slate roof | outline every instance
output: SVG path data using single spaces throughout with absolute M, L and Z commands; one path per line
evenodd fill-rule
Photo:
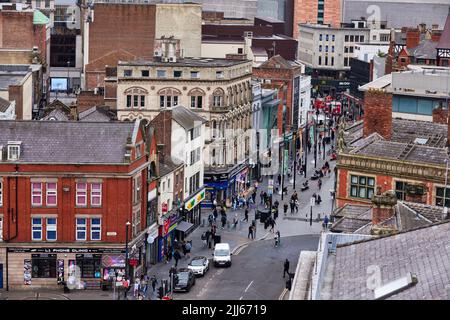
M 450 299 L 449 281 L 450 267 L 450 223 L 447 222 L 385 237 L 376 238 L 347 245 L 337 246 L 334 267 L 331 294 L 331 300 L 374 300 L 374 292 L 367 287 L 368 276 L 367 271 L 369 266 L 377 266 L 381 272 L 382 285 L 405 276 L 409 271 L 419 279 L 417 284 L 387 298 L 389 300 L 417 300 Z
M 183 106 L 178 106 L 172 109 L 172 118 L 181 126 L 185 129 L 188 130 L 193 129 L 196 125 L 197 127 L 201 121 L 202 124 L 208 121 L 194 112 Z
M 45 115 L 41 120 L 46 121 L 50 120 L 55 121 L 69 121 L 69 115 L 61 109 L 53 109 Z
M 414 56 L 414 58 L 419 59 L 436 59 L 437 53 L 436 48 L 438 44 L 439 43 L 434 41 L 428 40 L 422 40 L 419 45 L 413 48 L 408 49 L 408 52 L 410 56 Z
M 78 117 L 79 121 L 101 122 L 105 122 L 110 121 L 117 120 L 117 118 L 116 114 L 107 107 L 102 107 L 94 106 L 80 113 L 79 113 Z
M 449 9 L 449 13 L 446 20 L 443 31 L 441 35 L 440 40 L 437 46 L 437 48 L 446 49 L 450 49 L 450 7 Z
M 0 145 L 6 146 L 9 141 L 22 141 L 19 163 L 34 163 L 71 164 L 75 163 L 98 164 L 124 164 L 125 149 L 128 136 L 133 137 L 135 122 L 70 122 L 48 121 L 0 121 Z
M 2 113 L 7 111 L 11 104 L 11 102 L 0 97 L 0 112 L 2 112 Z
M 159 172 L 161 177 L 162 177 L 172 172 L 184 164 L 182 163 L 176 164 L 172 159 L 171 157 L 165 157 L 162 161 L 160 158 L 159 167 Z
M 379 226 L 391 227 L 399 231 L 405 231 L 428 225 L 432 223 L 440 222 L 444 220 L 442 213 L 442 207 L 410 202 L 398 201 L 395 207 L 395 214 L 390 218 L 382 222 Z M 334 211 L 331 215 L 334 220 L 331 231 L 336 232 L 365 234 L 370 235 L 372 227 L 372 205 L 363 205 L 347 204 Z

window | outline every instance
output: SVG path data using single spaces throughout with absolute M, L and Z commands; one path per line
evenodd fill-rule
M 56 206 L 57 204 L 57 183 L 46 183 L 46 205 L 49 206 Z
M 167 185 L 169 192 L 171 187 L 171 182 L 170 177 L 167 182 Z
M 20 153 L 20 145 L 8 145 L 8 160 L 13 160 L 11 161 L 17 160 L 19 159 Z
M 367 199 L 371 199 L 374 193 L 375 182 L 374 178 L 370 177 L 351 175 L 350 194 L 351 197 L 358 198 Z
M 325 52 L 329 52 L 328 51 L 329 48 L 327 44 L 325 47 Z
M 380 41 L 385 42 L 389 42 L 390 40 L 390 34 L 380 34 Z M 375 39 L 373 40 L 376 40 L 376 35 L 375 37 L 374 35 Z
M 335 35 L 332 35 L 332 41 L 335 41 Z
M 190 154 L 190 165 L 192 165 L 200 161 L 200 148 L 198 148 L 196 149 L 191 151 Z
M 224 72 L 222 71 L 216 71 L 216 78 L 219 79 L 223 79 L 224 77 Z
M 322 40 L 323 35 L 321 34 L 319 34 L 319 41 L 323 41 Z
M 180 90 L 169 88 L 168 88 L 158 91 L 158 93 L 160 101 L 160 107 L 163 108 L 168 108 L 173 107 L 178 105 L 179 98 L 178 98 L 181 94 Z
M 243 54 L 243 48 L 238 48 L 238 54 Z
M 42 183 L 38 182 L 40 183 L 31 183 L 32 202 L 32 206 L 42 206 Z
M 377 36 L 375 35 L 373 35 L 372 40 L 374 40 L 374 42 L 377 38 Z
M 445 193 L 445 198 L 444 195 L 444 188 L 442 187 L 436 187 L 436 191 L 435 204 L 437 206 L 443 206 L 443 202 L 445 201 L 445 207 L 450 207 L 450 188 L 446 188 Z
M 57 256 L 56 254 L 32 254 L 32 278 L 56 278 Z
M 134 98 L 133 101 L 133 105 L 134 107 L 138 107 L 138 104 L 139 96 L 136 95 L 132 97 Z
M 360 42 L 364 42 L 364 37 L 362 34 L 360 37 L 360 41 L 359 39 Z
M 76 206 L 87 206 L 87 183 L 76 183 Z
M 350 58 L 346 57 L 344 59 L 344 66 L 349 66 L 349 59 Z
M 163 181 L 162 184 L 162 192 L 165 192 L 165 181 Z
M 148 93 L 148 91 L 142 88 L 138 87 L 134 87 L 130 88 L 125 91 L 126 97 L 126 107 L 129 108 L 133 107 L 134 108 L 141 108 L 145 107 L 145 104 L 146 96 Z
M 91 183 L 91 206 L 98 206 L 98 207 L 102 205 L 102 184 L 100 183 Z
M 189 180 L 190 185 L 189 193 L 191 194 L 195 192 L 200 186 L 200 174 L 198 171 L 195 175 L 191 176 Z
M 395 189 L 396 195 L 398 200 L 405 200 L 406 186 L 406 182 L 400 181 L 396 181 L 395 185 Z
M 145 107 L 145 97 L 146 96 L 142 95 L 140 97 L 140 106 L 141 108 Z
M 181 78 L 182 76 L 182 71 L 174 71 L 174 78 Z
M 127 95 L 127 101 L 126 106 L 129 108 L 131 108 L 132 104 L 132 95 Z
M 326 56 L 325 59 L 325 65 L 328 65 L 328 56 Z
M 190 139 L 191 141 L 199 137 L 200 137 L 201 131 L 201 126 L 198 126 L 190 130 Z
M 141 72 L 141 76 L 144 77 L 149 77 L 150 75 L 150 74 L 149 70 L 142 70 Z
M 331 57 L 331 66 L 334 66 L 334 57 Z
M 91 219 L 91 231 L 90 236 L 91 240 L 101 240 L 101 219 L 99 218 L 95 218 Z
M 135 237 L 141 230 L 141 212 L 139 208 L 138 210 L 134 211 L 133 214 L 133 221 L 132 228 L 133 228 L 132 232 Z
M 3 239 L 3 219 L 4 218 L 0 217 L 0 243 Z
M 318 58 L 318 64 L 321 65 L 322 63 L 322 58 L 320 55 Z
M 335 51 L 335 47 L 333 46 L 330 48 L 332 49 L 331 52 L 334 53 Z
M 191 108 L 202 108 L 202 96 L 191 96 Z
M 79 241 L 86 241 L 86 218 L 76 218 L 76 240 Z
M 141 177 L 139 176 L 134 179 L 134 203 L 137 203 L 141 201 Z
M 353 42 L 354 42 L 354 35 L 350 35 L 350 40 L 348 41 Z
M 0 182 L 0 208 L 2 205 L 2 201 L 3 197 L 2 199 L 3 191 L 3 185 L 1 179 Z
M 42 218 L 32 218 L 32 240 L 35 241 L 41 241 L 42 239 Z
M 200 74 L 198 71 L 192 71 L 190 72 L 191 78 L 199 78 Z
M 330 35 L 326 34 L 326 41 L 329 41 L 329 36 Z
M 221 107 L 222 105 L 223 100 L 223 96 L 220 96 L 217 95 L 213 96 L 213 107 Z
M 76 266 L 80 268 L 81 277 L 84 278 L 101 278 L 101 255 L 93 254 L 77 254 L 76 257 Z
M 166 76 L 166 71 L 164 70 L 157 70 L 157 77 L 160 78 L 165 78 Z
M 46 221 L 46 240 L 49 241 L 56 241 L 57 239 L 57 219 L 55 218 L 47 218 Z
M 355 35 L 355 42 L 359 42 L 359 35 Z
M 354 47 L 352 46 L 350 47 L 349 48 L 349 52 L 352 53 L 354 52 Z
M 322 52 L 322 45 L 319 45 L 319 52 Z
M 125 70 L 124 71 L 124 77 L 131 77 L 132 75 L 132 71 L 131 69 L 127 69 Z
M 345 42 L 349 42 L 349 35 L 345 35 Z
M 349 47 L 344 47 L 344 53 L 348 53 L 349 51 Z

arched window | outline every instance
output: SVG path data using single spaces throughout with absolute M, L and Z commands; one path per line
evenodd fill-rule
M 221 88 L 217 88 L 213 93 L 213 107 L 222 107 L 224 104 L 224 97 L 225 93 L 224 92 Z
M 139 87 L 131 87 L 124 91 L 124 93 L 126 97 L 126 107 L 129 108 L 144 108 L 146 104 L 146 96 L 148 95 L 148 91 L 143 88 Z
M 178 90 L 174 88 L 165 88 L 160 90 L 159 90 L 157 94 L 158 94 L 160 103 L 160 108 L 168 108 L 173 107 L 178 105 L 179 101 L 179 96 L 181 96 L 181 91 Z
M 188 94 L 191 98 L 191 108 L 197 108 L 201 109 L 203 106 L 203 97 L 206 95 L 204 91 L 198 88 L 193 88 L 195 89 L 190 90 Z
M 212 138 L 216 138 L 217 134 L 217 122 L 216 120 L 212 120 L 211 126 L 212 130 Z

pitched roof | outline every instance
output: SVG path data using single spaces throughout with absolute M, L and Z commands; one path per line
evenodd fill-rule
M 41 120 L 45 121 L 49 120 L 58 121 L 69 121 L 69 113 L 64 112 L 62 109 L 56 108 L 54 110 L 53 108 L 50 112 L 46 112 L 46 114 Z
M 185 129 L 188 130 L 192 129 L 202 123 L 202 124 L 208 121 L 204 118 L 198 115 L 194 112 L 183 106 L 178 106 L 172 109 L 172 118 L 181 126 Z
M 449 13 L 446 20 L 443 31 L 440 38 L 437 48 L 446 49 L 450 49 L 450 7 L 449 9 Z
M 101 122 L 105 122 L 110 121 L 117 120 L 117 116 L 116 116 L 115 112 L 111 111 L 108 107 L 103 107 L 95 106 L 93 107 L 88 109 L 83 111 L 84 112 L 79 113 L 78 117 L 79 121 Z
M 436 48 L 438 44 L 437 42 L 429 40 L 422 40 L 419 45 L 413 48 L 408 49 L 408 51 L 409 55 L 414 57 L 416 59 L 436 59 L 437 53 Z
M 75 164 L 121 164 L 125 162 L 125 149 L 128 137 L 132 137 L 135 130 L 135 123 L 131 122 L 71 122 L 49 121 L 0 121 L 0 145 L 6 146 L 9 141 L 22 141 L 19 163 L 42 163 Z
M 7 111 L 11 104 L 11 102 L 0 97 L 0 112 L 2 112 L 2 113 Z
M 261 64 L 258 68 L 271 68 L 290 69 L 294 69 L 296 66 L 292 64 L 281 56 L 279 55 L 275 55 L 268 60 Z
M 333 276 L 331 294 L 331 299 L 360 300 L 369 300 L 374 299 L 374 292 L 367 287 L 368 276 L 367 272 L 369 266 L 377 266 L 381 273 L 381 279 L 383 285 L 405 276 L 408 271 L 417 276 L 418 283 L 387 298 L 398 300 L 417 300 L 450 299 L 450 290 L 448 290 L 450 267 L 450 223 L 446 222 L 410 231 L 342 246 L 337 246 L 334 263 L 334 270 L 328 274 Z

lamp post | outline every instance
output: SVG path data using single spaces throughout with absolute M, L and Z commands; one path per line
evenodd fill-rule
M 296 188 L 296 178 L 297 160 L 297 133 L 295 130 L 293 134 L 294 148 L 294 160 L 293 177 L 293 190 L 297 189 Z
M 129 279 L 128 278 L 129 271 L 127 270 L 129 269 L 128 266 L 128 239 L 129 227 L 131 224 L 128 220 L 125 225 L 126 225 L 126 234 L 125 232 L 126 237 L 125 242 L 126 242 L 125 249 L 125 280 Z M 127 296 L 127 290 L 125 290 L 124 295 L 125 299 Z

